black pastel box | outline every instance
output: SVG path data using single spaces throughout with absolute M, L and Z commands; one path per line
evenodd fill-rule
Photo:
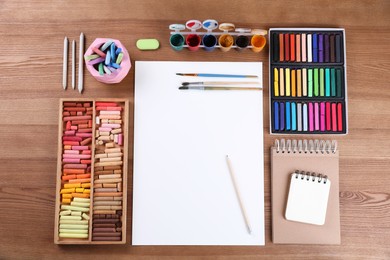
M 273 28 L 269 29 L 270 55 L 270 134 L 348 134 L 348 129 L 346 63 L 345 38 L 345 30 L 338 28 Z

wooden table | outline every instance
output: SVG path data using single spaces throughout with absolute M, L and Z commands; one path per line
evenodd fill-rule
M 390 25 L 390 1 L 382 1 L 162 1 L 152 0 L 136 1 L 4 1 L 0 1 L 0 43 L 2 51 L 0 57 L 0 145 L 0 259 L 17 259 L 92 258 L 97 259 L 111 257 L 127 259 L 194 259 L 198 258 L 223 259 L 281 258 L 390 259 Z M 134 60 L 217 61 L 262 61 L 264 65 L 264 91 L 265 221 L 266 247 L 172 246 L 131 246 L 132 152 L 132 137 L 129 141 L 129 203 L 127 236 L 129 244 L 120 246 L 57 246 L 53 242 L 58 115 L 59 98 L 100 97 L 129 98 L 133 106 L 134 67 L 121 84 L 109 86 L 99 83 L 85 70 L 85 90 L 82 95 L 68 87 L 65 92 L 62 88 L 62 66 L 63 40 L 65 36 L 77 40 L 81 31 L 86 34 L 86 47 L 97 37 L 110 37 L 120 39 L 129 50 L 134 65 Z M 269 135 L 268 84 L 268 47 L 258 55 L 250 51 L 238 52 L 174 52 L 168 44 L 169 34 L 168 25 L 193 19 L 203 20 L 211 17 L 221 22 L 231 22 L 240 27 L 258 28 L 285 27 L 342 27 L 346 29 L 349 124 L 349 134 L 345 136 L 330 136 L 338 141 L 340 150 L 340 200 L 342 245 L 338 246 L 314 245 L 276 245 L 271 242 L 270 185 L 270 163 L 269 148 L 276 137 Z M 136 49 L 135 43 L 138 38 L 157 38 L 162 45 L 158 51 L 142 52 Z

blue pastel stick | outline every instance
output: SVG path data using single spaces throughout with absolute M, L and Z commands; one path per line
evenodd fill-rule
M 313 59 L 313 62 L 318 62 L 318 50 L 317 35 L 315 32 L 312 37 L 313 51 L 312 55 Z
M 325 68 L 325 96 L 329 97 L 330 95 L 330 80 L 331 82 L 330 75 L 330 70 L 329 68 Z
M 280 111 L 279 109 L 280 113 L 280 130 L 285 130 L 285 122 L 284 117 L 285 113 L 284 106 L 284 102 L 280 102 Z
M 105 65 L 109 65 L 111 61 L 110 51 L 107 51 L 106 57 L 105 60 Z
M 304 103 L 303 106 L 303 116 L 302 114 L 303 122 L 303 131 L 308 131 L 308 110 L 307 110 L 308 108 L 306 103 Z
M 120 55 L 118 54 L 122 52 L 122 49 L 121 48 L 117 48 L 115 54 L 118 55 Z
M 291 130 L 291 109 L 290 102 L 288 101 L 286 101 L 286 111 L 285 115 L 286 121 L 286 130 Z
M 112 43 L 110 47 L 111 58 L 111 62 L 115 62 L 116 61 L 115 48 L 115 43 Z
M 121 66 L 116 63 L 110 63 L 110 67 L 112 67 L 116 69 L 121 68 L 119 67 Z
M 279 102 L 274 102 L 274 130 L 277 131 L 279 130 Z
M 293 102 L 291 104 L 291 129 L 292 131 L 296 131 L 297 129 L 297 123 L 296 125 L 297 117 L 296 108 L 296 104 L 297 103 Z

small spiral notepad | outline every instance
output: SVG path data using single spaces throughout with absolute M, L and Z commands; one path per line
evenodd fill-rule
M 285 216 L 287 220 L 319 225 L 324 225 L 326 217 L 326 213 L 331 182 L 326 175 L 302 171 L 296 171 L 291 175 L 291 179 Z
M 271 187 L 272 209 L 272 235 L 274 243 L 285 244 L 340 244 L 341 240 L 340 233 L 339 192 L 339 152 L 336 140 L 276 139 L 274 144 L 271 148 Z

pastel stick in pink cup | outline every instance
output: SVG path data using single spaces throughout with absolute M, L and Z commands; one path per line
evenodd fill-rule
M 88 70 L 95 79 L 100 82 L 108 84 L 113 84 L 121 82 L 125 78 L 129 71 L 131 67 L 131 62 L 130 57 L 128 52 L 124 46 L 119 40 L 106 38 L 97 38 L 88 48 L 85 53 L 84 56 L 85 63 Z

